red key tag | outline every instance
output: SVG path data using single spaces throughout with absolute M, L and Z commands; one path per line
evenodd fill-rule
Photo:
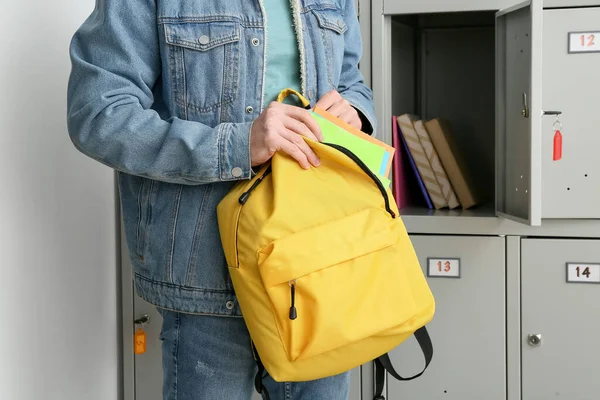
M 562 135 L 561 131 L 562 129 L 562 125 L 559 121 L 557 115 L 557 118 L 555 122 L 553 127 L 555 131 L 553 142 L 553 160 L 556 161 L 560 160 L 562 157 Z
M 562 135 L 560 131 L 561 130 L 556 130 L 555 133 L 554 137 L 553 152 L 553 160 L 556 161 L 561 159 L 562 157 Z

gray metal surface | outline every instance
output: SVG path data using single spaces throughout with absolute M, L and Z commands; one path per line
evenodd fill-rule
M 436 300 L 436 313 L 428 328 L 434 345 L 434 359 L 425 374 L 411 382 L 399 382 L 390 376 L 387 382 L 389 400 L 413 399 L 442 400 L 506 400 L 505 331 L 505 239 L 500 237 L 425 236 L 413 235 L 412 240 L 422 266 L 427 269 L 427 257 L 460 258 L 461 278 L 427 278 Z M 419 372 L 423 364 L 423 357 L 413 337 L 391 352 L 391 357 L 399 373 L 404 376 Z
M 120 260 L 119 264 L 121 280 L 120 296 L 121 304 L 121 322 L 122 342 L 121 346 L 122 366 L 122 397 L 120 400 L 135 400 L 135 376 L 134 333 L 132 323 L 136 318 L 134 315 L 134 290 L 133 286 L 131 265 L 128 257 L 123 222 L 120 217 L 120 231 L 118 234 L 120 241 L 119 250 Z
M 495 32 L 492 15 L 492 25 L 488 26 L 423 29 L 421 36 L 421 56 L 420 71 L 421 98 L 420 115 L 422 119 L 443 118 L 449 121 L 458 149 L 464 157 L 482 203 L 494 201 L 495 151 L 495 126 L 494 121 L 495 109 L 494 104 Z
M 135 295 L 134 298 L 134 317 L 137 319 L 144 315 L 149 315 L 151 321 L 144 327 L 147 337 L 147 350 L 145 354 L 135 355 L 135 400 L 162 400 L 162 383 L 163 379 L 161 342 L 159 338 L 162 323 L 162 319 L 156 308 Z
M 401 215 L 407 229 L 411 233 L 483 235 L 510 235 L 568 237 L 600 237 L 600 221 L 596 220 L 544 220 L 541 226 L 534 227 L 508 219 L 494 216 L 494 211 L 489 209 L 460 211 L 439 211 L 431 212 L 423 208 L 403 209 Z
M 372 31 L 372 86 L 374 90 L 374 104 L 376 115 L 378 122 L 378 128 L 375 136 L 386 143 L 392 145 L 391 134 L 391 106 L 392 90 L 390 82 L 392 82 L 391 61 L 391 17 L 384 16 L 382 12 L 383 8 L 383 0 L 373 0 L 371 9 Z
M 417 62 L 415 55 L 416 50 L 415 46 L 416 32 L 415 28 L 404 23 L 392 19 L 391 26 L 391 58 L 392 78 L 390 84 L 392 89 L 391 94 L 391 103 L 392 115 L 398 116 L 405 113 L 413 114 L 417 112 L 416 96 L 417 86 L 416 66 Z
M 551 116 L 544 117 L 542 133 L 543 137 L 542 155 L 543 179 L 543 218 L 600 218 L 600 158 L 597 153 L 600 148 L 600 118 L 598 92 L 600 85 L 600 53 L 568 54 L 568 32 L 600 31 L 600 7 L 588 8 L 544 10 L 544 34 L 543 55 L 544 59 L 543 86 L 543 110 L 561 110 L 560 120 L 563 126 L 563 153 L 561 161 L 553 161 L 552 157 L 554 132 L 553 125 L 555 118 Z M 600 43 L 600 33 L 594 40 Z
M 598 354 L 600 354 L 600 322 L 597 305 L 600 299 L 600 284 L 566 283 L 566 262 L 600 263 L 600 240 L 523 239 L 521 248 L 522 260 L 522 329 L 521 334 L 522 356 L 522 399 L 533 400 L 564 399 L 573 400 L 596 400 L 600 391 L 600 381 L 598 377 Z M 528 334 L 541 334 L 542 340 L 540 347 L 533 347 L 527 344 Z
M 500 13 L 497 18 L 497 80 L 496 91 L 497 115 L 497 169 L 496 205 L 499 215 L 533 225 L 539 225 L 541 221 L 541 167 L 540 163 L 541 147 L 541 36 L 541 0 L 532 0 L 531 5 L 514 7 L 508 11 Z
M 357 368 L 352 370 L 351 374 L 351 378 L 349 400 L 362 400 L 361 375 L 361 368 Z
M 517 236 L 506 236 L 506 344 L 507 384 L 507 400 L 521 400 L 521 343 L 520 339 L 521 325 L 521 316 L 520 312 L 521 308 L 521 255 L 520 250 L 521 238 Z
M 497 10 L 514 4 L 516 0 L 428 0 L 410 1 L 386 0 L 384 6 L 385 14 L 393 14 L 428 13 L 435 12 L 449 12 L 479 10 Z
M 360 368 L 361 376 L 361 395 L 362 395 L 361 399 L 368 400 L 372 400 L 375 388 L 374 387 L 374 367 L 373 363 L 368 363 L 364 365 Z
M 548 8 L 551 7 L 583 7 L 596 6 L 600 6 L 600 2 L 597 0 L 544 0 L 544 7 Z
M 357 7 L 357 11 L 359 14 L 359 19 L 362 41 L 362 58 L 359 64 L 359 67 L 364 77 L 365 84 L 371 88 L 372 83 L 371 50 L 371 4 L 370 0 L 356 0 Z

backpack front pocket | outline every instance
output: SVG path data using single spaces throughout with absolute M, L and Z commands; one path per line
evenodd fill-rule
M 258 251 L 258 264 L 263 284 L 270 300 L 280 337 L 290 361 L 306 359 L 335 349 L 390 329 L 414 315 L 415 303 L 402 265 L 393 261 L 400 259 L 396 245 L 400 237 L 396 225 L 399 221 L 392 218 L 384 209 L 368 209 L 335 221 L 317 226 L 277 239 Z

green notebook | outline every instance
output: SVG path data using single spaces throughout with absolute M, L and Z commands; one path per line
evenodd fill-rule
M 384 187 L 388 187 L 392 183 L 388 178 L 384 176 L 387 163 L 390 156 L 388 152 L 382 147 L 376 144 L 363 139 L 349 132 L 336 124 L 313 112 L 311 113 L 319 125 L 323 135 L 323 142 L 340 145 L 349 150 L 362 160 L 362 161 L 379 179 L 383 183 Z

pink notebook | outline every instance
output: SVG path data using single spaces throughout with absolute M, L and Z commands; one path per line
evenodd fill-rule
M 397 117 L 393 115 L 393 121 L 392 142 L 396 155 L 393 160 L 393 170 L 394 174 L 393 181 L 394 194 L 396 199 L 398 210 L 410 205 L 410 200 L 408 186 L 408 182 L 405 178 L 404 164 L 402 161 L 405 156 L 401 146 L 398 131 Z

